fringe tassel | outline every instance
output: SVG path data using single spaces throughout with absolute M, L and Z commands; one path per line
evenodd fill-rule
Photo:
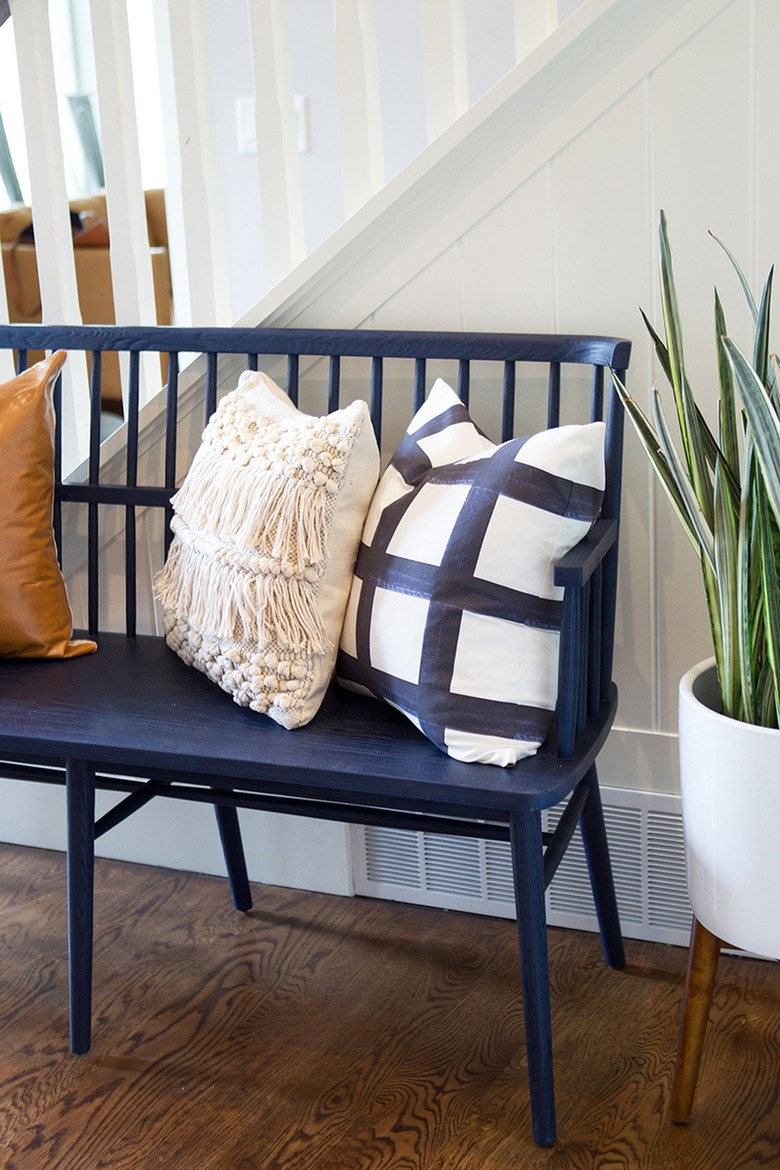
M 174 508 L 192 528 L 199 529 L 225 541 L 293 564 L 300 569 L 322 563 L 327 551 L 327 529 L 331 513 L 333 496 L 326 483 L 318 485 L 296 474 L 287 475 L 252 462 L 244 466 L 236 465 L 226 474 L 224 457 L 205 443 L 198 452 L 185 481 L 173 500 Z
M 332 648 L 316 604 L 317 581 L 253 571 L 226 554 L 230 551 L 222 549 L 222 556 L 207 555 L 197 543 L 186 544 L 180 532 L 173 542 L 165 565 L 155 582 L 155 591 L 164 608 L 177 617 L 185 617 L 193 627 L 206 636 L 243 642 L 261 649 L 269 645 L 281 645 L 297 652 L 324 653 Z

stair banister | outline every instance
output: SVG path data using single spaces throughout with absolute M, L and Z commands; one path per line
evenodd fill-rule
M 432 0 L 421 5 L 421 12 L 427 130 L 429 142 L 446 130 L 469 106 L 468 71 L 464 0 Z
M 202 325 L 230 325 L 231 313 L 225 234 L 225 224 L 216 141 L 208 24 L 205 0 L 153 0 L 168 174 L 166 189 L 166 203 L 176 321 Z
M 303 208 L 294 108 L 287 5 L 283 0 L 249 0 L 250 33 L 255 91 L 255 117 L 258 173 L 261 195 L 266 276 L 268 286 L 275 285 L 306 255 Z
M 349 216 L 367 201 L 385 183 L 382 122 L 379 86 L 379 68 L 374 0 L 334 0 L 334 39 L 341 145 L 345 216 Z
M 115 319 L 121 323 L 153 325 L 157 322 L 151 255 L 148 244 L 148 233 L 135 105 L 127 9 L 124 0 L 90 0 L 98 104 L 101 124 Z M 140 392 L 142 405 L 161 390 L 160 362 L 143 354 Z M 127 405 L 128 382 L 127 372 L 123 370 L 122 383 L 123 399 Z M 126 278 L 132 272 L 134 279 Z
M 52 323 L 81 323 L 65 175 L 64 158 L 55 81 L 52 42 L 47 0 L 11 0 L 31 189 L 31 203 L 35 229 L 40 295 L 44 319 Z M 88 382 L 85 356 L 75 356 L 63 373 L 63 464 L 65 468 L 78 466 L 86 456 L 88 448 Z

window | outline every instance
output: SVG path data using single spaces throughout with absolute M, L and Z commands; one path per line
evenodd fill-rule
M 89 0 L 49 0 L 49 16 L 54 53 L 54 65 L 65 166 L 66 189 L 70 198 L 91 194 L 104 187 L 104 177 Z M 166 185 L 165 155 L 155 49 L 153 0 L 133 0 L 128 9 L 131 54 L 135 76 L 142 69 L 143 82 L 135 87 L 136 113 L 139 136 L 143 185 L 147 188 Z M 11 18 L 0 27 L 0 208 L 30 202 L 30 187 L 13 23 Z

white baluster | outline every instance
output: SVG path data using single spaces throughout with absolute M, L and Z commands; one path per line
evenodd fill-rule
M 0 351 L 0 382 L 3 382 L 13 377 L 15 371 L 12 351 L 5 349 Z M 6 291 L 5 279 L 0 280 L 0 324 L 8 324 L 10 319 L 7 290 Z M 2 11 L 0 7 L 0 16 L 2 15 Z
M 11 8 L 13 19 L 28 159 L 37 260 L 43 319 L 45 323 L 81 323 L 55 80 L 47 0 L 12 0 Z M 89 398 L 86 362 L 83 354 L 71 353 L 63 373 L 63 470 L 67 474 L 82 462 L 88 451 Z
M 334 29 L 337 83 L 341 136 L 345 215 L 350 216 L 384 184 L 383 138 L 378 78 L 378 58 L 375 17 L 373 0 L 334 0 Z
M 421 0 L 421 9 L 425 78 L 427 128 L 429 142 L 449 127 L 469 107 L 468 68 L 465 23 L 465 0 Z
M 136 118 L 133 76 L 126 0 L 91 0 L 92 33 L 105 175 L 115 319 L 119 324 L 154 324 L 157 319 Z M 145 354 L 142 362 L 141 403 L 145 402 L 161 389 L 160 360 Z M 126 378 L 123 377 L 123 397 L 127 394 Z
M 204 0 L 155 0 L 154 7 L 168 172 L 166 196 L 175 313 L 179 324 L 220 325 L 230 323 L 231 311 L 224 228 L 215 137 L 207 23 Z
M 12 350 L 4 349 L 0 353 L 0 382 L 5 382 L 13 377 L 15 372 L 14 355 Z M 0 324 L 7 324 L 9 321 L 9 315 L 7 295 L 4 280 L 0 280 Z
M 559 26 L 558 0 L 514 0 L 515 24 L 516 58 L 519 62 Z
M 261 193 L 266 273 L 269 285 L 275 284 L 306 256 L 300 173 L 297 151 L 297 129 L 295 116 L 286 7 L 280 0 L 250 0 L 249 8 L 255 92 L 255 116 L 258 169 Z

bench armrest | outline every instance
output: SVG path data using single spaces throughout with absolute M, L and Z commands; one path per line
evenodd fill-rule
M 561 587 L 581 587 L 588 580 L 614 544 L 617 538 L 618 524 L 615 519 L 601 519 L 594 524 L 589 534 L 556 564 L 554 570 L 554 585 Z
M 584 732 L 588 716 L 595 715 L 611 692 L 612 646 L 614 623 L 614 576 L 616 565 L 615 551 L 618 532 L 617 519 L 602 519 L 597 522 L 586 537 L 554 566 L 554 583 L 564 589 L 561 631 L 557 715 L 557 746 L 559 755 L 564 759 L 573 755 L 575 738 Z

